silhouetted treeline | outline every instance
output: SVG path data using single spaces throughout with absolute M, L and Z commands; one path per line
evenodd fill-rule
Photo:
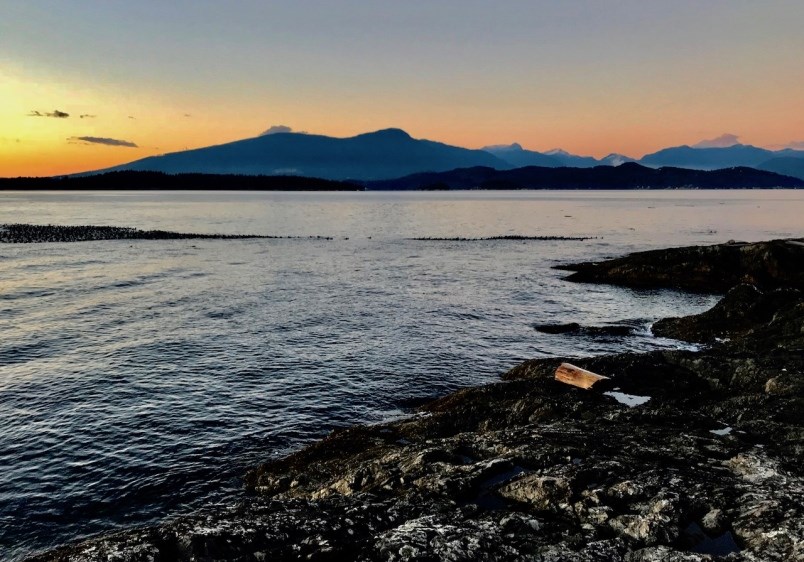
M 0 178 L 0 190 L 26 190 L 30 189 L 53 190 L 216 190 L 273 191 L 348 191 L 363 190 L 362 186 L 354 183 L 296 176 L 227 175 L 209 174 L 167 174 L 160 172 L 136 171 L 118 171 L 101 174 L 73 176 L 20 178 Z
M 368 190 L 486 189 L 491 190 L 548 189 L 664 189 L 683 188 L 696 189 L 783 188 L 804 188 L 804 180 L 752 168 L 740 167 L 708 171 L 666 167 L 657 169 L 645 167 L 635 163 L 627 163 L 616 167 L 608 166 L 599 166 L 591 168 L 572 168 L 526 167 L 508 170 L 498 170 L 486 167 L 475 167 L 436 173 L 422 173 L 391 180 L 363 182 Z
M 499 170 L 487 167 L 462 168 L 446 172 L 421 173 L 390 180 L 360 182 L 340 181 L 294 176 L 229 175 L 221 174 L 167 174 L 160 172 L 136 171 L 120 171 L 101 174 L 42 178 L 0 178 L 0 190 L 176 190 L 319 191 L 402 190 L 446 190 L 469 189 L 496 190 L 547 189 L 709 189 L 804 188 L 804 180 L 771 172 L 745 167 L 739 167 L 708 171 L 668 167 L 656 169 L 633 163 L 627 163 L 616 167 L 600 166 L 589 168 L 557 168 L 532 166 L 507 170 Z

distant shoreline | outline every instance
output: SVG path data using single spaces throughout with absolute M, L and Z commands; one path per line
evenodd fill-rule
M 213 174 L 192 173 L 171 175 L 160 172 L 122 171 L 93 175 L 38 177 L 0 178 L 0 191 L 445 191 L 468 190 L 614 190 L 795 189 L 804 188 L 804 179 L 743 167 L 707 171 L 666 167 L 656 169 L 630 163 L 616 167 L 602 166 L 591 168 L 550 168 L 533 166 L 503 171 L 486 167 L 463 168 L 444 172 L 426 172 L 394 179 L 370 181 L 337 180 L 288 175 L 267 176 L 263 175 Z

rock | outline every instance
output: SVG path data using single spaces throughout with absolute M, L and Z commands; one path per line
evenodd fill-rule
M 580 324 L 573 322 L 572 323 L 558 324 L 543 324 L 535 325 L 533 328 L 540 332 L 550 334 L 558 334 L 579 332 L 581 328 Z
M 699 246 L 675 248 L 634 253 L 624 257 L 603 261 L 557 266 L 558 269 L 574 271 L 566 280 L 577 282 L 607 283 L 642 288 L 669 288 L 702 292 L 724 293 L 734 286 L 744 282 L 766 290 L 787 287 L 804 289 L 804 238 L 753 243 L 729 243 L 710 246 Z
M 534 325 L 535 330 L 543 333 L 552 334 L 579 334 L 593 336 L 624 336 L 632 334 L 634 330 L 634 326 L 623 325 L 584 326 L 574 322 L 562 324 L 542 324 Z
M 528 504 L 537 510 L 548 510 L 559 511 L 569 500 L 571 491 L 567 480 L 549 476 L 527 475 L 512 482 L 498 489 L 497 493 L 504 498 L 518 502 Z
M 764 292 L 751 285 L 742 284 L 733 288 L 711 309 L 701 314 L 682 318 L 670 318 L 657 321 L 652 328 L 655 335 L 691 342 L 704 343 L 712 343 L 745 336 L 749 331 L 758 329 L 771 323 L 778 314 L 804 302 L 804 294 L 797 290 L 781 289 Z
M 800 373 L 790 373 L 786 372 L 767 380 L 765 387 L 765 393 L 778 396 L 800 397 L 804 395 L 804 376 Z
M 726 530 L 728 525 L 724 514 L 721 509 L 712 509 L 701 519 L 701 525 L 705 531 L 714 534 L 719 534 Z

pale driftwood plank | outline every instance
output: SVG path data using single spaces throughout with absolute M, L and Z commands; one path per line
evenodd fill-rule
M 562 363 L 557 369 L 555 373 L 555 379 L 563 383 L 586 389 L 591 389 L 595 383 L 609 379 L 609 378 L 592 372 L 568 363 Z

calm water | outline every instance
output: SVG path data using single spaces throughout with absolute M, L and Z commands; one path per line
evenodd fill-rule
M 236 501 L 246 467 L 290 451 L 340 426 L 399 417 L 407 401 L 493 380 L 522 359 L 538 356 L 587 354 L 675 346 L 675 342 L 652 338 L 647 328 L 658 317 L 698 312 L 714 303 L 714 297 L 567 284 L 550 265 L 656 247 L 804 235 L 804 191 L 672 192 L 257 193 L 0 193 L 0 223 L 105 224 L 199 232 L 334 236 L 334 240 L 119 241 L 0 246 L 0 558 L 18 558 L 31 551 L 116 528 L 151 522 L 210 503 Z M 539 334 L 533 324 L 568 321 L 590 324 L 626 322 L 636 328 L 632 336 L 601 338 Z M 412 236 L 478 237 L 504 234 L 598 236 L 590 241 L 416 242 Z

